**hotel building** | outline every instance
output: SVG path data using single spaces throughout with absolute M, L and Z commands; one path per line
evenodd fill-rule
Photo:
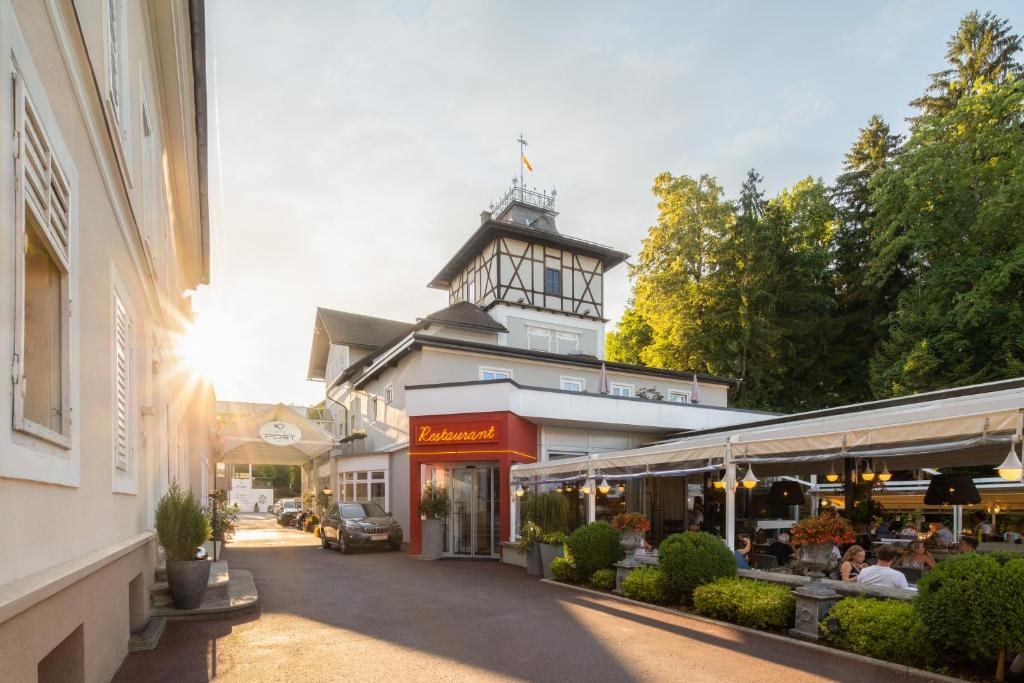
M 0 219 L 0 352 L 6 369 L 0 377 L 0 679 L 7 681 L 110 681 L 128 651 L 129 633 L 147 623 L 158 552 L 153 525 L 155 502 L 173 480 L 205 495 L 212 397 L 209 388 L 175 372 L 173 334 L 189 323 L 192 309 L 185 292 L 209 281 L 202 1 L 50 0 L 0 0 L 0 56 L 6 76 L 0 84 L 0 187 L 3 197 Z
M 513 537 L 515 513 L 509 470 L 514 463 L 547 462 L 638 447 L 676 433 L 750 421 L 752 412 L 728 408 L 728 393 L 732 380 L 605 361 L 604 273 L 625 261 L 626 253 L 561 233 L 557 227 L 553 196 L 514 186 L 492 210 L 481 214 L 480 223 L 428 285 L 447 293 L 448 306 L 409 323 L 320 308 L 316 311 L 308 377 L 325 382 L 324 410 L 333 416 L 341 444 L 311 463 L 311 474 L 338 500 L 377 500 L 403 524 L 412 554 L 420 553 L 420 518 L 416 511 L 423 486 L 430 481 L 447 489 L 452 506 L 445 527 L 445 555 L 498 557 L 501 543 Z M 681 479 L 671 491 L 666 479 L 661 491 L 645 491 L 639 480 L 604 493 L 570 492 L 573 520 L 580 523 L 626 508 L 656 510 L 655 521 L 683 516 L 671 507 L 685 505 Z

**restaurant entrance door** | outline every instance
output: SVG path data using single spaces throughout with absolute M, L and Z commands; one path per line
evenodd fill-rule
M 445 469 L 446 487 L 449 493 L 450 505 L 446 527 L 445 554 L 451 556 L 474 557 L 498 557 L 500 537 L 500 515 L 499 474 L 497 467 L 489 465 L 467 466 Z

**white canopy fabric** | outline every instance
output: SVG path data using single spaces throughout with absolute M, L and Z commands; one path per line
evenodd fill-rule
M 728 456 L 737 464 L 751 464 L 767 474 L 827 471 L 831 461 L 845 457 L 899 458 L 902 467 L 914 467 L 1001 462 L 1013 433 L 1020 431 L 1024 406 L 1024 380 L 1018 379 L 897 399 L 885 400 L 722 428 L 643 448 L 591 456 L 513 466 L 512 479 L 539 481 L 548 477 L 645 472 L 657 473 L 688 468 L 723 466 Z
M 222 427 L 219 437 L 220 443 L 220 456 L 218 460 L 222 462 L 244 464 L 304 464 L 314 457 L 330 450 L 337 443 L 334 435 L 321 427 L 315 422 L 299 414 L 284 404 L 278 404 L 263 411 Z M 288 445 L 275 445 L 267 443 L 259 436 L 260 426 L 273 421 L 286 422 L 298 428 L 301 434 L 298 440 Z

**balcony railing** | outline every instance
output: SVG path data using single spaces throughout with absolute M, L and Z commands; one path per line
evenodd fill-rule
M 501 214 L 511 203 L 515 201 L 546 210 L 553 210 L 557 192 L 553 189 L 549 195 L 545 190 L 540 192 L 516 185 L 513 185 L 499 201 L 491 206 L 491 213 L 494 218 L 498 218 Z

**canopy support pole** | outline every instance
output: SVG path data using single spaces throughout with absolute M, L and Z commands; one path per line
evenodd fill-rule
M 736 521 L 736 466 L 733 460 L 731 442 L 727 442 L 725 449 L 725 499 L 726 504 L 725 517 L 725 541 L 730 550 L 735 549 L 736 545 L 735 529 Z
M 845 457 L 843 461 L 844 506 L 844 516 L 847 520 L 852 522 L 853 518 L 855 502 L 855 487 L 853 477 L 855 471 L 853 458 Z

